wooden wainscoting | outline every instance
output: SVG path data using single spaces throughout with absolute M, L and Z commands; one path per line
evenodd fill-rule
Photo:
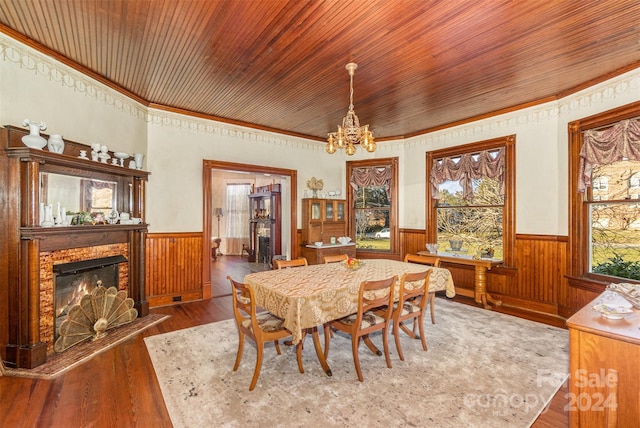
M 291 258 L 294 259 L 302 256 L 302 251 L 301 247 L 302 239 L 302 231 L 301 229 L 297 229 L 296 234 L 296 239 L 291 250 Z
M 174 303 L 202 299 L 203 295 L 202 284 L 202 273 L 203 253 L 202 232 L 192 232 L 188 233 L 147 233 L 146 252 L 146 267 L 145 265 L 147 296 L 150 307 L 162 306 Z
M 564 236 L 542 235 L 533 235 L 517 234 L 516 238 L 514 259 L 517 270 L 517 274 L 513 283 L 509 285 L 509 294 L 528 302 L 556 306 L 556 314 L 567 317 L 567 281 L 565 276 L 567 272 L 567 250 L 568 238 Z
M 425 247 L 426 241 L 426 234 L 425 230 L 421 229 L 400 229 L 400 253 L 402 261 L 406 254 L 417 254 L 418 251 L 423 251 L 427 248 Z
M 497 267 L 487 273 L 487 289 L 494 297 L 503 301 L 505 305 L 531 311 L 567 318 L 576 310 L 574 301 L 583 299 L 569 298 L 566 269 L 567 237 L 548 235 L 530 235 L 518 234 L 515 243 L 514 266 Z M 210 296 L 203 296 L 202 265 L 204 258 L 202 252 L 202 232 L 192 233 L 151 233 L 147 235 L 146 250 L 146 278 L 147 298 L 151 307 L 199 299 Z M 400 255 L 415 254 L 425 248 L 425 231 L 417 229 L 400 229 Z M 446 265 L 452 273 L 456 286 L 473 290 L 474 273 L 471 267 L 459 265 Z M 294 245 L 292 252 L 294 257 L 299 255 L 300 249 Z M 300 243 L 300 229 L 296 240 Z
M 572 315 L 588 304 L 606 290 L 607 282 L 597 281 L 591 278 L 577 277 L 568 277 L 567 305 L 569 310 L 569 315 Z
M 505 305 L 566 318 L 573 312 L 569 307 L 566 276 L 567 271 L 566 254 L 568 241 L 566 236 L 518 234 L 515 241 L 514 266 L 497 267 L 487 273 L 487 289 L 493 297 L 502 300 Z M 400 240 L 402 257 L 406 254 L 414 254 L 425 249 L 426 235 L 424 230 L 414 229 L 401 229 Z M 474 272 L 472 267 L 460 265 L 449 264 L 443 267 L 448 268 L 452 273 L 456 286 L 472 290 L 474 281 Z

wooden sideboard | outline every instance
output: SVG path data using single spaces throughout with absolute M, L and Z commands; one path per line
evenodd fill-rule
M 622 428 L 636 426 L 640 423 L 640 389 L 638 385 L 640 378 L 640 310 L 634 310 L 622 320 L 610 320 L 603 317 L 592 307 L 612 292 L 606 291 L 596 299 L 584 307 L 567 320 L 570 340 L 570 363 L 569 398 L 568 407 L 571 427 L 618 427 Z
M 324 263 L 323 256 L 329 256 L 345 254 L 350 257 L 355 258 L 356 256 L 356 247 L 355 243 L 350 243 L 346 244 L 337 244 L 333 245 L 329 244 L 318 247 L 314 245 L 306 245 L 302 247 L 302 256 L 305 257 L 310 265 Z

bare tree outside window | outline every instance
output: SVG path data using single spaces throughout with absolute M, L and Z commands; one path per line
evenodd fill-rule
M 444 251 L 453 251 L 450 241 L 460 239 L 463 243 L 462 252 L 474 255 L 482 249 L 490 248 L 494 249 L 494 257 L 501 258 L 503 253 L 503 213 L 504 197 L 499 194 L 497 180 L 484 177 L 473 181 L 473 197 L 467 200 L 463 199 L 461 186 L 457 182 L 447 181 L 438 186 L 441 198 L 437 206 L 437 237 L 440 249 Z
M 599 183 L 590 189 L 587 199 L 591 221 L 590 226 L 591 241 L 590 266 L 592 272 L 632 279 L 640 279 L 640 198 L 638 193 L 640 189 L 636 184 L 636 178 L 640 176 L 640 161 L 623 160 L 622 161 L 596 167 L 592 173 L 592 184 Z
M 390 205 L 385 188 L 381 186 L 358 187 L 356 194 L 358 196 L 355 202 L 355 220 L 357 234 L 356 239 L 357 248 L 363 248 L 379 250 L 390 250 L 390 235 L 383 230 L 389 231 Z

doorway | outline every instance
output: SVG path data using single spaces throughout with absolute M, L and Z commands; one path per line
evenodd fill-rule
M 282 204 L 283 220 L 282 224 L 283 234 L 283 254 L 295 255 L 297 232 L 297 171 L 293 170 L 255 165 L 209 160 L 203 160 L 203 167 L 203 290 L 203 299 L 214 297 L 212 292 L 211 251 L 211 245 L 212 237 L 218 233 L 217 222 L 214 228 L 214 218 L 219 219 L 214 213 L 215 208 L 220 208 L 221 201 L 215 200 L 216 207 L 214 207 L 214 199 L 213 178 L 216 171 L 254 174 L 263 176 L 268 175 L 276 177 L 283 183 L 288 184 L 286 191 L 288 198 Z M 285 223 L 288 216 L 288 227 Z M 222 286 L 224 284 L 215 284 Z

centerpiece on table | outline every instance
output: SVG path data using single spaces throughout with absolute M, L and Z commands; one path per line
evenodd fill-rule
M 358 259 L 349 257 L 345 262 L 344 260 L 344 265 L 347 269 L 356 270 L 360 268 L 363 263 L 359 260 Z

